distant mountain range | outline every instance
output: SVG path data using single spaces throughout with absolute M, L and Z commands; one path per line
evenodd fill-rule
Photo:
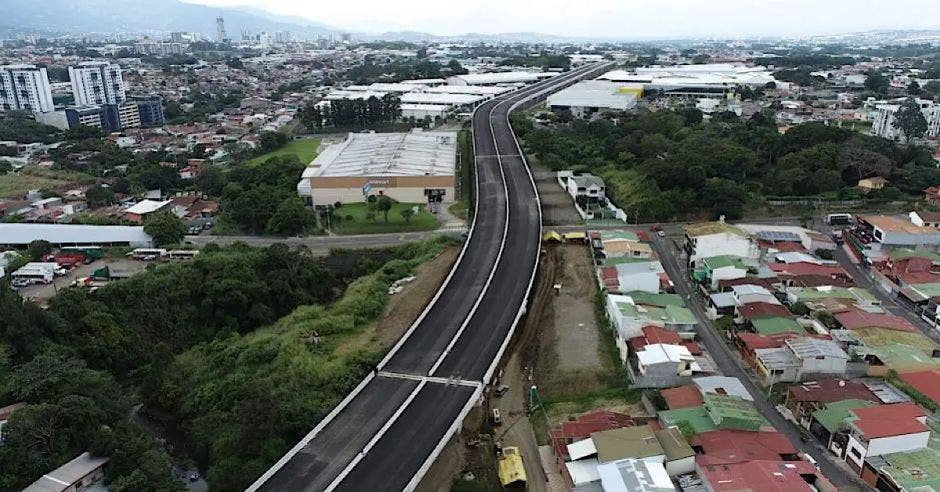
M 179 31 L 204 33 L 214 39 L 216 31 L 215 18 L 221 15 L 224 19 L 227 36 L 237 40 L 243 28 L 255 33 L 262 32 L 290 31 L 295 35 L 326 35 L 340 31 L 332 27 L 300 18 L 277 16 L 256 10 L 221 8 L 185 3 L 173 0 L 3 0 L 3 14 L 0 18 L 0 28 L 6 30 L 78 34 L 153 33 Z
M 338 34 L 344 30 L 298 17 L 277 16 L 258 9 L 240 8 L 220 8 L 182 2 L 177 0 L 4 0 L 3 16 L 0 16 L 0 30 L 12 33 L 73 34 L 97 35 L 163 33 L 178 31 L 203 33 L 214 40 L 216 31 L 215 18 L 221 15 L 224 19 L 227 36 L 238 40 L 242 29 L 255 33 L 262 32 L 290 31 L 295 37 Z M 481 34 L 472 33 L 455 36 L 442 36 L 423 32 L 400 31 L 376 34 L 368 33 L 353 33 L 356 39 L 418 42 L 423 41 L 472 41 L 541 43 L 571 41 L 575 38 L 536 33 Z

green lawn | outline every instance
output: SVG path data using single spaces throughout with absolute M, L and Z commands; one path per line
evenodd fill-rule
M 15 197 L 22 198 L 29 190 L 58 187 L 70 183 L 85 183 L 95 181 L 94 177 L 84 174 L 75 172 L 28 167 L 18 173 L 11 173 L 0 175 L 0 197 Z
M 320 144 L 320 139 L 305 139 L 301 140 L 293 140 L 280 149 L 250 159 L 247 163 L 250 166 L 257 165 L 272 157 L 288 155 L 296 155 L 302 164 L 306 165 L 317 156 L 317 150 Z
M 341 219 L 332 225 L 335 233 L 348 235 L 399 232 L 435 230 L 439 225 L 436 217 L 428 211 L 424 205 L 419 205 L 420 211 L 407 222 L 401 215 L 401 211 L 412 207 L 418 204 L 394 203 L 388 214 L 388 223 L 386 223 L 381 212 L 376 212 L 375 221 L 366 218 L 369 211 L 366 203 L 357 203 L 353 204 L 345 204 L 335 211 L 335 215 Z

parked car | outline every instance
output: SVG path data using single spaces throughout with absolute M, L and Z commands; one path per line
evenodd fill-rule
M 500 384 L 495 387 L 494 393 L 496 397 L 501 397 L 510 389 L 510 387 L 504 384 Z

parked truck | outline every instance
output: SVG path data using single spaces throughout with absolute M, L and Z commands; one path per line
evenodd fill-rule
M 502 449 L 501 455 L 498 462 L 498 475 L 501 483 L 504 488 L 513 488 L 520 487 L 524 490 L 527 479 L 523 461 L 519 448 L 510 446 Z
M 64 247 L 60 248 L 60 251 L 65 252 L 78 252 L 84 254 L 86 259 L 86 263 L 90 263 L 95 260 L 100 259 L 104 257 L 103 249 L 99 246 L 76 246 L 74 247 Z
M 69 269 L 86 262 L 86 257 L 84 253 L 73 251 L 59 251 L 59 252 L 45 256 L 44 260 L 48 262 L 54 262 L 61 267 Z

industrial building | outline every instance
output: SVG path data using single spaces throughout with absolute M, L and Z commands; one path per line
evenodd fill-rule
M 550 72 L 534 72 L 516 71 L 511 72 L 473 73 L 474 74 L 455 75 L 447 78 L 447 84 L 457 86 L 477 86 L 500 85 L 516 85 L 533 83 L 543 79 L 552 77 L 558 75 L 558 73 Z
M 749 66 L 729 64 L 702 64 L 694 65 L 660 66 L 637 68 L 631 71 L 615 70 L 600 76 L 599 79 L 626 84 L 637 91 L 641 86 L 644 94 L 656 95 L 702 97 L 724 97 L 738 87 L 761 87 L 771 84 L 778 85 L 770 70 L 762 66 Z
M 457 132 L 425 131 L 415 129 L 408 133 L 350 133 L 343 142 L 328 146 L 306 168 L 297 187 L 299 195 L 315 206 L 329 205 L 338 202 L 345 203 L 362 202 L 370 195 L 385 195 L 403 203 L 425 203 L 429 201 L 453 202 L 455 198 L 455 170 L 457 147 Z
M 60 224 L 18 223 L 0 223 L 0 247 L 21 248 L 27 247 L 31 241 L 42 240 L 47 241 L 54 246 L 121 246 L 148 247 L 152 245 L 152 238 L 144 232 L 143 227 L 135 226 L 105 226 Z
M 580 82 L 549 96 L 547 100 L 547 107 L 553 111 L 568 110 L 577 118 L 591 118 L 609 112 L 625 112 L 636 107 L 637 103 L 636 95 L 629 91 L 622 91 L 619 83 L 604 80 L 592 80 Z

